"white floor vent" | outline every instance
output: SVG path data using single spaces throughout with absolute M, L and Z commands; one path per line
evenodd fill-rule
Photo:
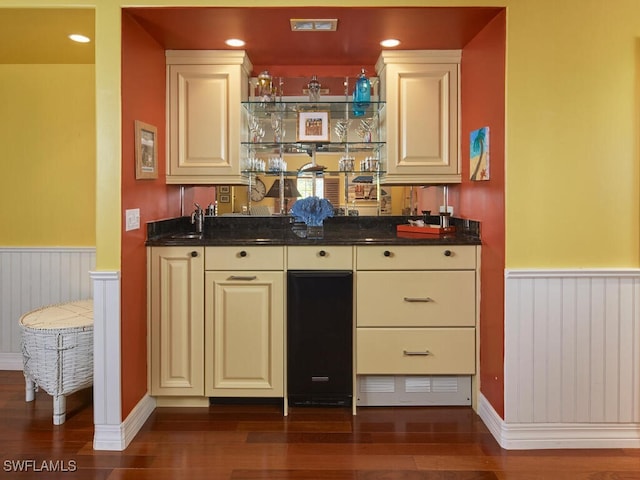
M 440 405 L 471 405 L 471 376 L 416 376 L 368 375 L 357 377 L 357 406 L 391 406 L 402 405 L 417 406 Z

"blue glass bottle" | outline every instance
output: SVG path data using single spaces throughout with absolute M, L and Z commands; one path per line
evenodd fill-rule
M 363 68 L 355 84 L 353 96 L 353 115 L 357 117 L 364 115 L 369 104 L 371 95 L 371 84 L 365 73 L 365 69 Z

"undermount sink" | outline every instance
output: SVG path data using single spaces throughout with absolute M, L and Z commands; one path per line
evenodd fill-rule
M 203 233 L 178 233 L 180 234 L 175 234 L 170 236 L 171 239 L 198 239 L 202 238 Z

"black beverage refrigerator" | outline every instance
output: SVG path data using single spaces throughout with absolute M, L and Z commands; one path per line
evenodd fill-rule
M 287 273 L 287 387 L 289 403 L 295 405 L 351 406 L 353 387 L 353 277 L 352 271 L 298 271 L 294 270 Z

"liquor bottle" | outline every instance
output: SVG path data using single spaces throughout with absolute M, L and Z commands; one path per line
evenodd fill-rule
M 371 93 L 371 85 L 369 80 L 366 76 L 365 69 L 363 68 L 355 84 L 353 96 L 353 116 L 363 116 L 366 110 L 369 105 Z

